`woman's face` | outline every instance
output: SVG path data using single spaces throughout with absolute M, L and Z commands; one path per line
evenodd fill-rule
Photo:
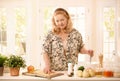
M 59 14 L 55 16 L 54 15 L 54 19 L 56 26 L 60 28 L 60 29 L 64 29 L 67 25 L 67 19 L 64 15 L 60 14 Z

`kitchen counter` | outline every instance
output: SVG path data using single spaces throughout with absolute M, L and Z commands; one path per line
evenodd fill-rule
M 63 75 L 49 79 L 45 78 L 30 76 L 26 76 L 21 74 L 18 76 L 10 76 L 10 74 L 8 73 L 4 73 L 4 75 L 2 76 L 0 76 L 0 81 L 120 81 L 120 78 L 110 77 L 112 78 L 100 77 L 93 77 L 87 78 L 73 77 L 75 76 L 71 77 L 68 77 L 66 73 Z

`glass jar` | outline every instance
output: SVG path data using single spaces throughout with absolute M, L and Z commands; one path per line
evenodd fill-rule
M 113 77 L 113 71 L 111 70 L 106 70 L 103 72 L 103 76 L 106 77 Z
M 103 68 L 96 68 L 95 73 L 96 76 L 100 77 L 101 76 L 102 78 L 103 74 Z
M 108 60 L 104 63 L 104 67 L 103 76 L 106 77 L 113 77 L 114 69 L 113 62 L 109 60 Z

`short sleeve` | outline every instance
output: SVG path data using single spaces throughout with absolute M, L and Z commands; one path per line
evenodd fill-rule
M 50 32 L 45 38 L 43 41 L 42 51 L 43 55 L 44 53 L 51 54 L 52 52 L 52 41 L 51 43 L 52 37 Z
M 77 36 L 79 48 L 78 47 L 79 51 L 79 53 L 81 49 L 84 45 L 81 33 L 77 31 Z

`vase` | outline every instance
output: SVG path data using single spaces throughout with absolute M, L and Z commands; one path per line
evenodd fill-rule
M 3 73 L 4 67 L 0 67 L 0 76 L 3 76 Z
M 20 68 L 16 67 L 12 68 L 10 68 L 10 75 L 13 76 L 19 76 L 19 74 Z

